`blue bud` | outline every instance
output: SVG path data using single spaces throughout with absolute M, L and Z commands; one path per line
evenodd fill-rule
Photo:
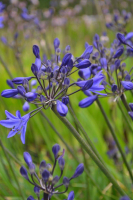
M 29 81 L 29 79 L 30 81 L 32 77 L 16 77 L 18 78 L 14 78 L 12 81 L 13 83 L 18 85 L 23 83 L 23 80 L 26 79 Z
M 109 29 L 112 29 L 113 28 L 113 24 L 111 23 L 106 23 L 106 27 Z
M 126 40 L 130 40 L 133 36 L 133 32 L 129 32 L 125 37 Z
M 88 45 L 88 46 L 80 57 L 80 58 L 85 59 L 89 59 L 90 55 L 93 51 L 93 46 L 92 45 Z
M 84 170 L 84 164 L 82 163 L 80 164 L 79 164 L 75 171 L 74 176 L 73 174 L 72 178 L 76 178 L 82 174 Z
M 120 46 L 116 51 L 115 56 L 114 54 L 113 58 L 118 58 L 122 55 L 124 51 L 124 47 L 122 46 Z
M 74 191 L 71 191 L 68 196 L 67 200 L 74 200 Z
M 26 199 L 29 200 L 36 200 L 32 197 L 34 196 L 30 196 Z
M 41 175 L 42 173 L 46 167 L 47 166 L 46 161 L 43 160 L 40 164 L 39 168 L 40 172 Z
M 35 86 L 37 83 L 37 81 L 36 80 L 32 80 L 31 82 L 31 86 Z
M 70 72 L 72 70 L 73 66 L 73 60 L 71 58 L 67 64 L 67 71 Z
M 70 82 L 70 79 L 69 78 L 65 78 L 64 81 L 64 85 L 69 86 Z
M 129 81 L 121 81 L 121 83 L 124 88 L 124 89 L 128 90 L 132 90 L 133 88 L 133 83 Z
M 29 178 L 28 177 L 28 173 L 25 167 L 23 166 L 21 166 L 20 171 L 21 175 L 26 179 L 28 180 Z
M 128 73 L 125 77 L 125 81 L 130 81 L 131 79 L 131 77 Z
M 40 188 L 36 186 L 34 187 L 34 191 L 38 197 L 39 193 L 40 195 Z
M 112 84 L 111 88 L 112 92 L 115 92 L 117 89 L 117 85 L 116 84 Z
M 70 181 L 67 177 L 63 177 L 63 184 L 67 189 L 68 185 L 69 187 Z
M 61 170 L 63 170 L 65 165 L 65 161 L 63 157 L 61 155 L 58 160 L 58 163 Z
M 53 43 L 54 45 L 55 50 L 59 47 L 60 43 L 60 40 L 57 38 L 55 38 Z
M 23 96 L 25 96 L 26 92 L 25 88 L 22 86 L 18 86 L 17 89 L 19 94 Z
M 68 53 L 70 50 L 70 45 L 67 45 L 65 49 L 65 53 L 66 51 Z
M 57 101 L 57 107 L 56 105 L 57 111 L 62 117 L 65 117 L 67 115 L 68 109 L 66 105 L 61 102 L 62 101 L 57 100 L 56 103 Z
M 6 79 L 7 84 L 13 89 L 15 89 L 14 85 L 12 81 L 8 79 L 7 81 Z
M 38 72 L 39 71 L 37 66 L 34 64 L 32 64 L 31 69 L 34 75 L 37 76 Z
M 35 167 L 34 163 L 30 163 L 29 166 L 30 175 L 31 174 L 35 174 Z
M 118 69 L 120 65 L 120 61 L 121 62 L 118 58 L 115 62 L 115 68 Z
M 28 102 L 33 101 L 37 98 L 37 93 L 29 92 L 25 94 L 25 98 L 26 97 Z
M 55 144 L 52 148 L 52 151 L 54 155 L 55 159 L 57 159 L 58 155 L 59 150 L 60 152 L 60 148 L 59 144 Z
M 35 63 L 33 63 L 37 66 L 38 70 L 39 71 L 41 67 L 41 63 L 42 63 L 40 58 L 37 58 L 36 56 Z
M 133 103 L 129 103 L 129 105 L 132 111 L 133 111 Z
M 47 182 L 49 178 L 50 174 L 50 173 L 47 169 L 44 169 L 43 173 L 42 171 L 42 177 L 45 183 L 46 182 Z
M 46 98 L 42 95 L 40 95 L 40 100 L 43 104 L 46 100 Z
M 102 66 L 102 68 L 107 69 L 107 62 L 106 58 L 102 58 L 101 57 L 100 62 Z
M 85 59 L 83 60 L 77 64 L 75 66 L 79 69 L 84 69 L 90 66 L 91 64 L 89 60 L 87 59 Z
M 93 79 L 91 79 L 87 81 L 86 82 L 82 88 L 83 92 L 85 90 L 88 90 L 93 84 Z
M 71 60 L 72 54 L 70 53 L 68 53 L 63 57 L 61 66 L 66 66 L 69 62 Z
M 23 111 L 25 111 L 25 112 L 29 110 L 29 106 L 30 107 L 28 102 L 25 102 L 23 106 Z
M 2 90 L 1 96 L 7 98 L 13 97 L 18 94 L 18 90 L 16 89 L 7 89 L 3 91 Z
M 27 152 L 25 152 L 23 153 L 24 159 L 25 161 L 28 166 L 30 166 L 31 162 L 32 164 L 32 159 L 31 155 Z
M 39 54 L 40 52 L 39 47 L 37 45 L 33 45 L 33 51 L 34 55 L 38 58 L 40 58 Z
M 55 185 L 59 180 L 59 176 L 55 176 L 52 181 L 52 185 Z
M 69 103 L 69 97 L 67 96 L 63 97 L 62 98 L 62 103 L 66 105 Z
M 90 96 L 84 99 L 79 102 L 79 106 L 82 108 L 85 108 L 91 105 L 91 103 L 92 105 L 94 101 L 97 100 L 97 95 L 92 95 L 94 96 Z
M 118 33 L 117 33 L 117 37 L 118 39 L 121 43 L 126 44 L 126 40 L 124 34 Z

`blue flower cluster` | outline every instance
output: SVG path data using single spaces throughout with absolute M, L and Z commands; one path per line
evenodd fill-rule
M 86 43 L 86 48 L 82 55 L 74 60 L 73 56 L 70 52 L 70 45 L 66 46 L 63 58 L 61 59 L 61 51 L 59 47 L 61 43 L 57 37 L 54 42 L 55 55 L 50 59 L 52 60 L 47 60 L 46 56 L 44 55 L 42 60 L 41 60 L 39 47 L 36 45 L 33 46 L 33 52 L 35 56 L 35 62 L 31 66 L 31 70 L 34 75 L 27 77 L 17 77 L 12 80 L 7 80 L 7 84 L 9 85 L 11 89 L 7 89 L 1 92 L 1 96 L 7 98 L 18 98 L 26 100 L 23 106 L 24 111 L 29 111 L 29 103 L 34 104 L 40 108 L 36 109 L 29 113 L 29 119 L 34 115 L 30 115 L 34 112 L 36 113 L 42 109 L 46 109 L 56 104 L 57 112 L 63 117 L 67 116 L 68 109 L 67 105 L 69 102 L 69 96 L 77 92 L 82 91 L 89 97 L 82 100 L 78 105 L 83 108 L 91 105 L 98 97 L 98 96 L 102 95 L 106 96 L 107 94 L 98 93 L 106 88 L 101 83 L 105 77 L 101 72 L 102 67 L 99 67 L 98 72 L 91 77 L 92 70 L 94 66 L 89 60 L 90 56 L 93 51 L 93 46 Z M 79 71 L 79 75 L 83 78 L 85 77 L 84 81 L 80 80 L 76 81 L 72 80 L 72 84 L 70 81 L 70 77 L 75 71 Z M 22 143 L 25 143 L 25 135 L 24 130 L 26 131 L 26 128 L 22 131 L 22 127 L 19 126 L 13 134 L 9 134 L 10 137 L 18 133 L 23 132 L 23 140 L 21 136 Z M 69 88 L 76 88 L 73 86 L 78 86 L 81 88 L 71 93 L 69 92 Z M 0 123 L 2 125 L 9 128 L 14 128 L 15 125 L 8 127 L 3 119 Z M 77 69 L 73 71 L 73 68 Z M 38 84 L 36 88 L 34 87 Z M 87 80 L 85 79 L 90 78 Z M 8 124 L 8 118 L 7 121 Z
M 70 178 L 64 177 L 63 176 L 63 181 L 60 185 L 59 183 L 56 187 L 57 182 L 58 183 L 62 176 L 65 165 L 65 161 L 63 157 L 65 152 L 63 149 L 63 152 L 60 152 L 60 146 L 57 144 L 56 144 L 52 147 L 52 151 L 54 155 L 54 163 L 53 167 L 44 160 L 41 162 L 39 167 L 40 177 L 36 174 L 35 170 L 35 166 L 32 160 L 32 159 L 31 155 L 27 152 L 24 152 L 24 159 L 29 169 L 31 180 L 30 179 L 26 168 L 23 165 L 20 169 L 20 172 L 23 177 L 33 185 L 34 185 L 34 191 L 38 198 L 40 199 L 40 190 L 41 192 L 42 190 L 44 199 L 49 200 L 55 194 L 61 194 L 65 193 L 68 189 L 70 182 L 72 179 L 76 178 L 82 174 L 84 170 L 84 166 L 81 162 L 81 164 L 79 164 L 74 173 Z M 59 176 L 55 175 L 54 177 L 54 171 L 57 163 L 57 161 L 60 169 L 60 174 Z M 74 198 L 74 193 L 75 192 L 71 191 L 68 196 L 68 199 L 66 200 L 73 200 Z M 58 188 L 64 185 L 65 189 L 63 192 L 59 192 L 58 189 Z M 31 196 L 26 200 L 33 200 L 35 199 Z

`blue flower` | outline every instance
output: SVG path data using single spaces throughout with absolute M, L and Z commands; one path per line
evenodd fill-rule
M 97 91 L 101 91 L 105 89 L 103 85 L 100 85 L 101 81 L 103 81 L 104 77 L 104 74 L 103 76 L 102 71 L 101 71 L 93 78 L 91 79 L 93 79 L 93 83 L 91 87 L 87 90 L 85 91 L 90 91 L 94 93 L 101 94 L 99 95 L 107 96 L 107 94 L 105 94 L 97 92 Z M 85 85 L 87 81 L 80 81 L 76 82 L 76 85 L 80 87 L 84 87 L 84 85 Z
M 115 56 L 114 54 L 113 58 L 118 58 L 122 55 L 124 51 L 124 47 L 122 46 L 120 46 L 116 51 Z
M 5 113 L 7 118 L 6 120 L 2 120 L 1 119 L 0 124 L 3 126 L 7 128 L 12 128 L 12 129 L 9 133 L 7 137 L 8 138 L 13 137 L 16 133 L 20 134 L 21 132 L 21 140 L 24 145 L 25 143 L 25 135 L 26 131 L 27 123 L 30 117 L 30 114 L 27 114 L 22 117 L 21 116 L 20 111 L 16 111 L 16 116 L 12 115 L 11 113 L 6 110 Z

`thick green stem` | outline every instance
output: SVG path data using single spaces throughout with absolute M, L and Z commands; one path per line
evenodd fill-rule
M 56 109 L 56 108 L 55 104 L 52 108 L 53 111 L 56 115 L 66 126 L 78 141 L 82 146 L 83 148 L 90 156 L 97 165 L 105 175 L 112 183 L 121 195 L 125 195 L 125 193 L 120 187 L 117 183 L 113 176 L 112 176 L 104 166 L 99 160 L 88 145 L 86 143 L 76 130 L 71 124 L 65 117 L 61 117 L 58 113 Z
M 120 152 L 126 167 L 127 167 L 127 169 L 129 173 L 130 177 L 133 183 L 133 175 L 131 171 L 130 167 L 126 159 L 125 154 L 124 154 L 117 138 L 114 130 L 105 112 L 99 100 L 100 99 L 97 99 L 97 103 L 100 109 L 107 124 L 113 137 Z

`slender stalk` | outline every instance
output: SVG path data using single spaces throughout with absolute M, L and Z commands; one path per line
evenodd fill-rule
M 124 105 L 128 112 L 129 110 L 130 112 L 130 108 L 129 105 L 128 105 L 124 95 L 123 93 L 121 96 L 121 99 Z
M 78 141 L 82 146 L 85 151 L 86 151 L 97 165 L 105 175 L 112 183 L 121 195 L 125 195 L 125 193 L 120 187 L 117 183 L 113 176 L 112 176 L 104 166 L 99 160 L 88 145 L 86 143 L 76 130 L 71 124 L 65 117 L 61 117 L 56 110 L 56 106 L 53 106 L 52 109 L 53 111 L 56 115 L 66 126 Z
M 99 100 L 97 98 L 97 103 L 100 109 L 107 124 L 110 130 L 113 137 L 120 152 L 123 159 L 125 165 L 129 173 L 130 177 L 133 183 L 133 175 L 131 171 L 130 167 L 126 159 L 125 154 L 124 154 L 117 138 L 114 130 L 105 112 Z
M 0 60 L 2 64 L 7 72 L 10 78 L 13 79 L 13 77 L 5 62 L 4 61 L 0 55 Z
M 9 158 L 6 151 L 5 150 L 1 140 L 0 138 L 0 144 L 2 148 L 8 163 L 13 174 L 15 180 L 18 187 L 19 192 L 22 197 L 23 200 L 25 199 L 22 191 L 21 192 L 21 188 L 19 182 L 15 173 L 14 168 L 13 168 Z
M 77 118 L 71 106 L 69 104 L 68 108 L 69 106 L 69 110 L 71 114 L 74 118 L 76 122 L 77 125 L 83 134 L 85 138 L 89 145 L 96 155 L 101 162 L 105 165 L 104 161 L 103 160 L 97 150 L 93 144 L 91 140 L 86 132 Z
M 133 132 L 133 129 L 129 120 L 128 119 L 127 115 L 125 113 L 119 101 L 117 101 L 117 104 L 120 110 L 121 111 L 124 118 L 128 125 L 128 127 L 129 127 L 131 132 Z

